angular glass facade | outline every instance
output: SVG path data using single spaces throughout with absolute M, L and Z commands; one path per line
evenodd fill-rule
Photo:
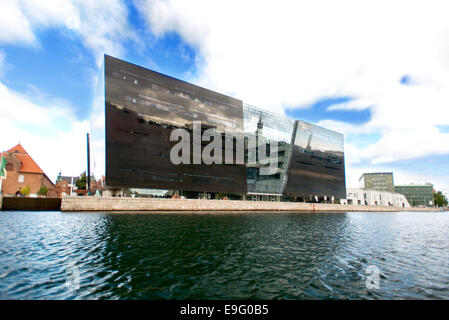
M 294 120 L 262 110 L 246 104 L 243 107 L 244 125 L 244 130 L 245 136 L 249 138 L 253 136 L 255 137 L 264 138 L 267 142 L 271 141 L 277 144 L 277 169 L 271 174 L 265 175 L 260 172 L 261 167 L 268 167 L 258 162 L 248 161 L 248 156 L 246 160 L 247 171 L 247 194 L 261 194 L 282 195 L 284 191 L 286 180 L 288 165 L 291 153 L 291 142 L 294 124 Z M 253 154 L 253 159 L 257 159 L 257 155 L 258 150 L 257 145 L 252 147 L 246 143 L 245 152 L 250 155 Z M 271 149 L 267 156 L 276 156 Z
M 138 66 L 112 57 L 105 55 L 91 118 L 91 154 L 93 171 L 97 177 L 104 175 L 106 188 L 141 188 L 209 192 L 274 195 L 305 196 L 323 195 L 345 198 L 343 135 L 302 121 L 297 121 L 244 104 L 239 100 Z M 171 157 L 171 149 L 179 144 L 179 140 L 171 141 L 170 137 L 175 129 L 182 129 L 187 132 L 188 144 L 187 163 L 174 164 Z M 210 153 L 216 161 L 211 165 L 201 158 L 211 141 L 221 146 Z M 205 139 L 205 132 L 212 136 Z
M 193 164 L 193 159 L 187 164 L 174 165 L 170 158 L 170 150 L 178 141 L 170 141 L 170 134 L 175 129 L 186 129 L 190 134 L 190 139 L 193 145 L 193 121 L 201 121 L 203 131 L 209 128 L 215 128 L 218 132 L 231 131 L 241 132 L 243 127 L 242 101 L 238 100 L 143 68 L 105 55 L 105 117 L 106 121 L 105 158 L 106 165 L 105 172 L 106 186 L 113 187 L 172 189 L 177 190 L 227 192 L 242 193 L 246 191 L 245 165 L 205 164 Z
M 346 197 L 344 155 L 344 142 L 342 134 L 308 123 L 298 120 L 295 124 L 293 145 L 285 192 L 285 195 L 306 197 L 315 196 L 321 197 L 326 196 L 341 199 Z

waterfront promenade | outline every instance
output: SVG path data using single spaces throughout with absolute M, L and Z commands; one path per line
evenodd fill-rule
M 66 197 L 62 199 L 61 207 L 61 211 L 106 211 L 110 212 L 117 211 L 201 211 L 205 212 L 226 211 L 301 211 L 308 212 L 312 211 L 349 212 L 361 211 L 366 212 L 387 212 L 410 211 L 441 211 L 441 209 L 433 208 L 405 208 L 378 206 L 367 206 L 313 203 L 289 202 L 250 201 L 230 200 L 207 200 L 185 199 L 168 199 L 146 198 L 89 197 Z

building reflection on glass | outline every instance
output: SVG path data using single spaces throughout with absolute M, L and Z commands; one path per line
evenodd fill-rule
M 257 195 L 282 195 L 284 190 L 285 185 L 290 154 L 291 154 L 291 140 L 294 124 L 293 120 L 244 104 L 243 107 L 244 129 L 245 135 L 249 137 L 253 134 L 257 139 L 262 137 L 268 141 L 276 141 L 278 146 L 277 159 L 278 163 L 276 172 L 271 175 L 264 175 L 260 174 L 260 169 L 263 165 L 258 162 L 254 163 L 247 162 L 247 193 Z M 249 154 L 254 154 L 252 158 L 257 158 L 258 151 L 257 148 L 250 148 L 247 142 L 246 147 L 247 157 L 251 158 Z M 267 156 L 273 156 L 272 151 L 267 149 Z
M 289 195 L 306 197 L 310 195 L 314 195 L 341 198 L 345 197 L 344 143 L 343 140 L 343 135 L 303 121 L 298 120 L 296 121 L 292 156 L 285 193 Z
M 240 100 L 155 72 L 121 60 L 105 55 L 91 118 L 91 129 L 93 168 L 96 176 L 105 176 L 106 188 L 143 188 L 205 192 L 220 192 L 253 195 L 301 197 L 323 196 L 339 198 L 345 198 L 345 185 L 343 135 L 302 121 L 297 121 L 245 104 Z M 181 128 L 189 132 L 191 139 L 191 147 L 194 151 L 193 124 L 197 121 L 201 122 L 201 130 L 212 129 L 222 135 L 222 145 L 223 161 L 226 153 L 225 132 L 233 134 L 236 139 L 244 139 L 245 163 L 221 164 L 185 164 L 175 165 L 170 160 L 170 150 L 177 142 L 170 141 L 170 134 L 174 129 Z M 261 145 L 248 143 L 252 139 L 267 141 L 265 156 L 278 158 L 277 168 L 268 174 L 260 174 L 266 165 L 260 162 L 258 150 Z M 231 155 L 236 159 L 237 144 L 232 143 Z M 269 140 L 277 143 L 277 153 L 270 149 Z M 209 143 L 202 141 L 202 148 Z

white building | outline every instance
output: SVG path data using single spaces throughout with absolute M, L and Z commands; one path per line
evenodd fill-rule
M 366 205 L 379 206 L 409 207 L 411 207 L 404 195 L 397 193 L 393 193 L 385 191 L 367 190 L 359 188 L 347 188 L 347 198 L 341 200 L 342 205 L 343 204 Z

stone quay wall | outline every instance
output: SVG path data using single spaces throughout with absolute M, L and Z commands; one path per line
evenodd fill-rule
M 207 200 L 185 199 L 165 199 L 143 198 L 103 197 L 63 197 L 61 204 L 61 211 L 200 211 L 204 212 L 227 211 L 302 211 L 306 212 L 315 211 L 329 211 L 340 212 L 363 211 L 369 212 L 380 211 L 390 212 L 405 211 L 439 211 L 439 209 L 415 208 L 404 208 L 377 206 L 364 206 L 352 205 L 330 204 L 321 204 L 290 202 L 245 201 L 233 200 Z

